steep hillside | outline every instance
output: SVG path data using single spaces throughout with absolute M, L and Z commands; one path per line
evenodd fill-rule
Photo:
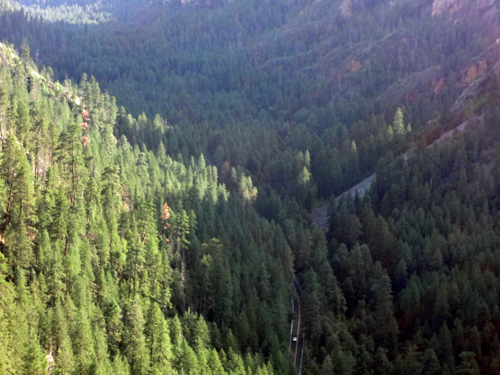
M 346 321 L 336 329 L 349 331 L 348 338 L 331 340 L 318 329 L 316 339 L 325 341 L 325 354 L 311 348 L 311 353 L 322 365 L 310 370 L 319 372 L 331 368 L 342 373 L 357 372 L 373 363 L 361 360 L 351 361 L 369 353 L 372 345 L 377 348 L 378 356 L 375 360 L 382 368 L 381 373 L 400 374 L 411 372 L 425 374 L 498 373 L 500 346 L 498 336 L 499 324 L 498 303 L 496 297 L 490 300 L 482 285 L 487 284 L 497 295 L 500 234 L 500 129 L 498 125 L 500 68 L 500 44 L 494 43 L 469 67 L 460 95 L 454 104 L 420 131 L 413 135 L 414 146 L 406 153 L 396 159 L 390 154 L 378 161 L 372 188 L 366 191 L 363 199 L 347 194 L 331 202 L 329 229 L 331 263 L 346 300 Z M 333 314 L 336 308 L 324 307 Z
M 78 87 L 67 80 L 64 85 L 52 81 L 49 70 L 38 72 L 25 46 L 20 59 L 11 46 L 0 44 L 0 256 L 0 370 L 1 374 L 90 373 L 94 374 L 199 373 L 222 374 L 236 372 L 258 374 L 290 374 L 295 371 L 288 355 L 288 330 L 293 273 L 291 253 L 280 227 L 258 216 L 250 204 L 258 193 L 250 178 L 234 170 L 228 186 L 218 183 L 217 170 L 206 164 L 205 159 L 175 160 L 166 155 L 162 142 L 156 150 L 131 145 L 125 136 L 114 138 L 113 129 L 117 116 L 131 116 L 118 111 L 114 98 L 101 92 L 95 80 L 83 81 Z M 150 129 L 161 133 L 170 132 L 158 115 Z
M 297 202 L 328 198 L 349 188 L 373 172 L 377 160 L 389 151 L 398 154 L 406 148 L 391 135 L 392 120 L 398 106 L 403 109 L 405 130 L 417 130 L 456 100 L 467 80 L 484 70 L 477 58 L 496 38 L 495 6 L 487 9 L 472 7 L 473 2 L 462 1 L 460 7 L 442 8 L 430 1 L 348 1 L 329 0 L 318 2 L 303 0 L 298 2 L 278 1 L 269 2 L 251 1 L 230 2 L 217 7 L 206 7 L 201 4 L 150 3 L 135 14 L 134 22 L 106 24 L 81 30 L 61 24 L 54 25 L 26 19 L 19 13 L 5 13 L 0 24 L 0 35 L 19 46 L 25 40 L 31 47 L 37 63 L 52 66 L 57 77 L 79 80 L 83 73 L 95 76 L 102 86 L 135 114 L 144 113 L 151 118 L 158 112 L 180 131 L 175 135 L 186 146 L 180 150 L 175 142 L 166 149 L 173 156 L 180 152 L 186 157 L 203 154 L 221 171 L 225 163 L 247 169 L 260 183 L 268 184 L 282 196 L 292 196 Z M 294 185 L 301 177 L 304 165 L 300 161 L 292 169 L 283 166 L 307 151 L 310 156 L 306 189 L 296 189 Z M 127 138 L 146 141 L 122 120 L 116 134 L 127 134 Z M 157 143 L 147 145 L 155 149 Z
M 126 7 L 130 21 L 82 27 L 43 21 L 12 10 L 0 14 L 0 36 L 16 44 L 22 59 L 12 57 L 12 46 L 4 56 L 1 84 L 2 175 L 0 188 L 1 282 L 8 292 L 1 299 L 0 342 L 10 349 L 17 339 L 26 349 L 0 353 L 0 365 L 15 369 L 41 365 L 41 353 L 52 354 L 58 372 L 124 372 L 292 374 L 289 327 L 293 278 L 302 288 L 299 317 L 305 329 L 303 374 L 497 374 L 499 365 L 500 175 L 499 149 L 500 83 L 497 1 L 367 0 L 241 1 L 161 1 Z M 363 197 L 339 196 L 370 175 L 376 179 Z M 329 199 L 332 210 L 320 212 L 326 232 L 313 228 L 311 210 Z M 38 65 L 52 65 L 33 76 L 36 67 L 28 58 L 31 49 Z M 79 86 L 66 79 L 64 85 L 50 83 L 53 77 L 81 79 Z M 117 106 L 110 93 L 133 112 Z

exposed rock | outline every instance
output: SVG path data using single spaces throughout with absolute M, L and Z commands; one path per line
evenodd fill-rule
M 407 103 L 410 103 L 415 100 L 419 93 L 424 93 L 432 91 L 436 92 L 436 89 L 442 79 L 442 72 L 440 66 L 434 66 L 423 71 L 412 74 L 390 86 L 381 96 L 385 101 L 398 103 L 403 100 Z
M 441 79 L 437 84 L 434 89 L 434 93 L 437 95 L 441 94 L 446 84 L 445 83 L 444 79 Z
M 465 107 L 468 102 L 482 93 L 484 89 L 484 85 L 488 79 L 488 75 L 483 75 L 475 80 L 470 84 L 466 87 L 462 93 L 455 102 L 451 110 L 452 113 L 456 113 L 462 111 Z
M 357 193 L 362 198 L 371 187 L 372 183 L 375 181 L 376 175 L 374 174 L 368 177 L 353 187 L 336 198 L 336 201 L 338 201 L 343 197 L 350 195 L 354 197 Z
M 462 81 L 464 84 L 469 84 L 473 81 L 480 76 L 481 76 L 487 72 L 488 67 L 488 63 L 485 61 L 481 61 L 472 65 L 467 69 L 466 68 L 463 72 L 463 76 Z
M 344 1 L 339 8 L 340 10 L 341 15 L 345 18 L 350 18 L 352 15 L 352 10 L 353 0 L 344 0 Z
M 492 74 L 500 75 L 500 43 L 493 43 L 483 55 L 484 59 L 474 64 L 463 72 L 464 77 L 462 80 L 462 84 L 466 86 L 461 94 L 457 99 L 451 109 L 452 113 L 459 113 L 466 107 L 467 103 L 483 94 L 486 86 Z
M 330 204 L 326 202 L 325 204 L 316 208 L 312 212 L 312 217 L 315 224 L 319 229 L 326 232 L 328 229 L 329 214 Z M 362 198 L 371 187 L 373 182 L 374 182 L 377 175 L 373 174 L 336 198 L 336 203 L 343 197 L 350 195 L 354 196 L 357 194 Z
M 460 134 L 466 130 L 469 123 L 467 120 L 466 122 L 464 122 L 458 126 L 444 133 L 436 140 L 430 145 L 427 147 L 429 148 L 436 145 L 451 141 L 455 138 Z
M 331 206 L 327 203 L 314 209 L 313 208 L 312 215 L 313 221 L 317 227 L 321 230 L 325 232 L 328 230 L 328 224 L 329 218 L 328 211 L 330 207 Z
M 361 63 L 359 61 L 353 60 L 348 64 L 347 69 L 352 73 L 353 73 L 357 71 L 361 68 Z

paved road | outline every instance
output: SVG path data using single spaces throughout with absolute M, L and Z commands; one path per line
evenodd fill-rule
M 294 281 L 295 296 L 292 301 L 293 308 L 295 315 L 294 319 L 292 323 L 291 332 L 291 350 L 294 357 L 294 363 L 297 368 L 299 375 L 302 367 L 302 361 L 304 341 L 304 323 L 301 318 L 301 308 L 300 299 L 302 292 L 299 284 L 295 279 Z M 297 338 L 296 342 L 293 341 L 293 337 Z

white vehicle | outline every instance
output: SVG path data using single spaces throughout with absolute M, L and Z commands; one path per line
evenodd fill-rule
M 295 336 L 292 337 L 292 342 L 297 342 L 297 337 Z

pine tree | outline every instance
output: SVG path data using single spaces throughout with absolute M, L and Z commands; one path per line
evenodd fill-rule
M 60 371 L 61 375 L 74 373 L 75 367 L 75 361 L 71 341 L 68 330 L 67 317 L 66 317 L 59 301 L 57 301 L 54 310 L 54 314 L 53 316 L 54 320 L 52 324 L 53 330 L 56 334 L 54 338 L 53 347 L 53 357 L 54 355 L 58 371 Z
M 456 372 L 454 372 L 458 375 L 477 375 L 481 373 L 475 357 L 476 357 L 474 353 L 464 351 L 459 354 L 461 364 L 457 368 Z
M 130 373 L 130 367 L 126 359 L 124 359 L 121 355 L 117 355 L 114 359 L 113 364 L 112 362 L 113 371 L 115 375 L 129 375 Z
M 15 136 L 11 133 L 8 137 L 2 153 L 2 159 L 1 163 L 2 169 L 1 176 L 5 180 L 7 198 L 6 217 L 1 230 L 5 232 L 6 243 L 9 247 L 19 265 L 26 268 L 34 263 L 33 244 L 33 240 L 37 234 L 34 225 L 37 221 L 34 206 L 34 191 L 31 173 L 31 169 L 24 153 Z
M 5 280 L 10 268 L 4 255 L 0 251 L 0 289 L 3 291 L 0 294 L 0 342 L 4 343 L 4 350 L 0 351 L 0 371 L 7 373 L 6 369 L 10 367 L 10 363 L 15 355 L 15 344 L 11 341 L 14 336 L 11 335 L 10 328 L 10 319 L 14 305 L 13 301 L 14 295 L 13 284 Z
M 177 370 L 182 373 L 187 374 L 195 374 L 200 373 L 200 367 L 199 369 L 197 358 L 192 348 L 190 348 L 186 340 L 182 339 L 180 346 L 180 356 L 179 360 L 177 364 Z
M 453 345 L 451 336 L 450 331 L 445 321 L 439 333 L 439 345 L 436 351 L 440 362 L 446 364 L 449 368 L 453 368 L 454 364 Z
M 25 149 L 29 149 L 28 141 L 29 139 L 29 134 L 31 130 L 31 120 L 29 114 L 29 110 L 27 104 L 22 100 L 18 102 L 16 120 L 14 126 L 16 130 L 15 132 L 20 143 Z
M 144 321 L 139 298 L 135 297 L 131 304 L 129 311 L 127 313 L 127 323 L 125 328 L 126 330 L 124 340 L 126 358 L 127 358 L 130 366 L 130 370 L 132 375 L 146 374 L 149 370 L 150 358 L 146 345 L 146 340 L 144 334 Z
M 330 375 L 334 374 L 334 366 L 331 358 L 328 354 L 325 358 L 321 367 L 321 375 Z
M 94 362 L 92 366 L 93 370 L 92 371 L 96 374 L 103 375 L 112 373 L 112 365 L 110 361 L 109 356 L 106 339 L 106 332 L 100 329 L 97 323 L 93 326 L 94 348 L 95 355 Z
M 167 374 L 172 372 L 171 366 L 172 354 L 170 339 L 167 324 L 158 304 L 154 302 L 150 304 L 145 326 L 146 345 L 149 351 L 149 355 L 151 362 L 151 372 L 156 373 Z
M 390 349 L 394 349 L 397 341 L 397 336 L 399 333 L 398 325 L 393 315 L 393 304 L 392 291 L 390 279 L 386 271 L 382 270 L 380 278 L 372 281 L 371 293 L 373 293 L 374 309 L 374 317 L 376 326 L 375 331 L 373 334 L 375 339 L 382 340 L 385 347 Z M 376 262 L 374 267 L 380 267 L 380 263 Z
M 398 138 L 402 137 L 405 133 L 405 128 L 403 120 L 403 114 L 401 108 L 398 108 L 394 116 L 394 118 L 392 126 L 394 133 L 395 137 Z
M 321 328 L 322 323 L 321 312 L 321 303 L 318 294 L 319 285 L 318 285 L 316 273 L 311 268 L 304 277 L 304 297 L 302 307 L 302 313 L 304 317 L 304 321 L 306 322 L 306 331 L 311 341 L 312 342 L 316 343 L 316 350 L 317 350 L 322 329 Z
M 215 349 L 213 349 L 210 353 L 207 361 L 208 365 L 208 367 L 213 375 L 223 375 L 227 373 L 224 370 L 223 366 Z
M 72 341 L 75 358 L 75 366 L 78 373 L 87 373 L 91 370 L 95 360 L 94 343 L 92 332 L 91 323 L 88 314 L 88 305 L 78 307 Z
M 47 366 L 47 360 L 43 351 L 40 346 L 38 337 L 36 333 L 32 327 L 29 331 L 26 341 L 23 345 L 24 352 L 23 361 L 22 372 L 26 374 L 33 375 L 44 374 Z

